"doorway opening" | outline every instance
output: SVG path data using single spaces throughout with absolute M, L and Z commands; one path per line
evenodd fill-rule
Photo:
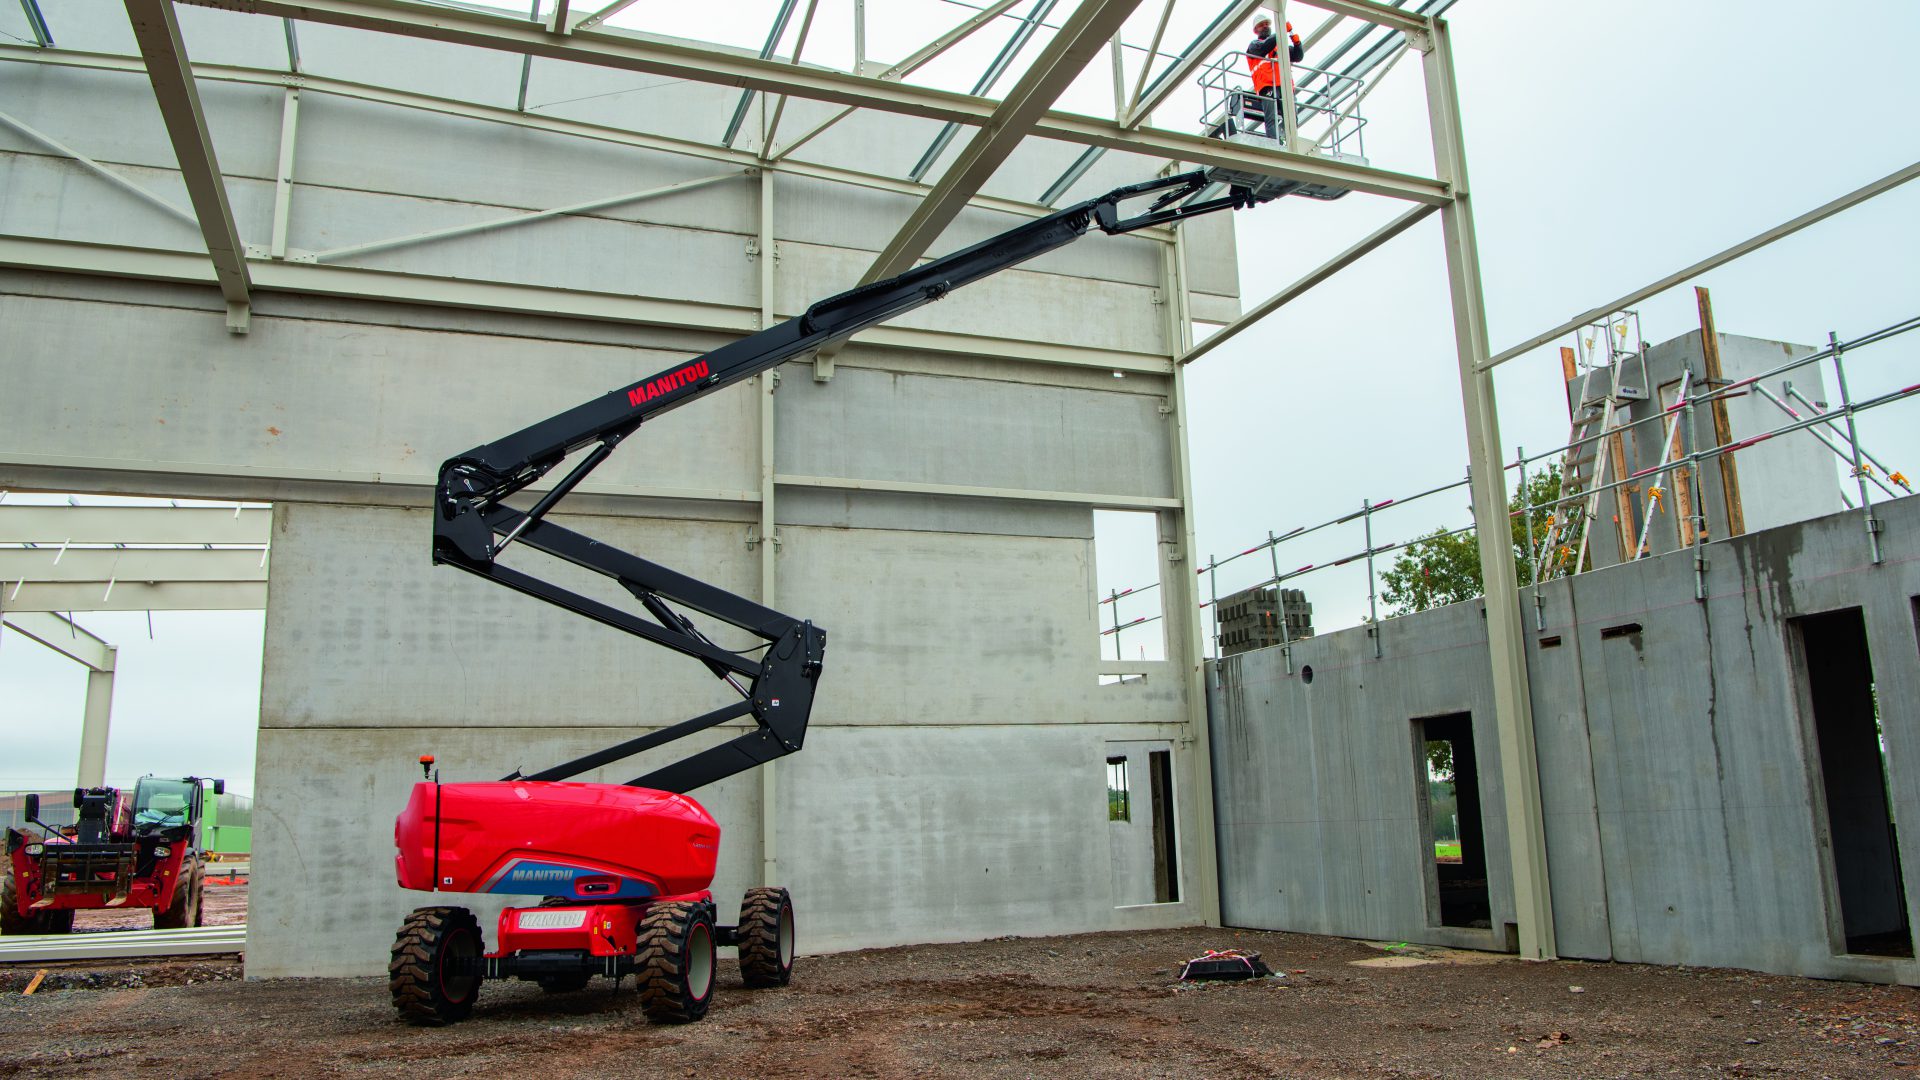
M 1165 743 L 1109 743 L 1106 756 L 1107 800 L 1114 903 L 1118 907 L 1179 902 L 1181 897 L 1171 748 Z
M 1887 788 L 1885 752 L 1864 617 L 1859 607 L 1794 619 L 1803 687 L 1802 703 L 1810 711 L 1818 766 L 1818 782 L 1824 799 L 1831 880 L 1838 909 L 1838 934 L 1846 954 L 1903 957 L 1914 956 L 1893 814 Z
M 1416 778 L 1423 796 L 1421 822 L 1424 871 L 1428 878 L 1429 925 L 1471 928 L 1491 928 L 1491 910 L 1477 768 L 1470 713 L 1461 713 L 1413 720 Z

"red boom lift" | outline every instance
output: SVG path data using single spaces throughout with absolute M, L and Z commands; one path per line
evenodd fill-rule
M 486 979 L 520 978 L 556 992 L 580 989 L 593 977 L 637 976 L 643 1009 L 654 1021 L 685 1022 L 703 1017 L 712 1000 L 716 945 L 738 945 L 742 979 L 752 988 L 787 984 L 794 961 L 794 909 L 785 888 L 748 889 L 736 926 L 717 925 L 711 887 L 722 830 L 687 792 L 801 749 L 827 638 L 822 629 L 556 525 L 545 516 L 644 421 L 943 297 L 957 288 L 1071 243 L 1094 227 L 1114 235 L 1274 198 L 1235 185 L 1210 198 L 1222 177 L 1197 170 L 1116 189 L 908 271 L 813 304 L 805 313 L 444 462 L 435 497 L 433 558 L 697 659 L 740 694 L 731 704 L 547 770 L 491 782 L 439 783 L 436 774 L 416 785 L 395 826 L 398 882 L 409 890 L 541 895 L 539 906 L 505 909 L 489 952 L 474 914 L 460 906 L 419 907 L 405 920 L 392 949 L 390 992 L 399 1014 L 416 1023 L 440 1024 L 466 1017 Z M 569 778 L 740 717 L 752 717 L 754 729 L 621 785 L 567 782 Z M 502 565 L 500 555 L 515 543 L 615 580 L 652 619 Z M 764 643 L 749 650 L 722 649 L 673 603 L 748 632 Z M 505 502 L 583 449 L 588 453 L 526 511 Z M 1151 194 L 1156 199 L 1136 217 L 1120 217 L 1123 202 Z
M 110 787 L 74 789 L 76 824 L 72 837 L 40 821 L 39 795 L 25 796 L 25 821 L 40 828 L 41 834 L 10 828 L 6 830 L 7 869 L 0 879 L 0 935 L 70 933 L 76 910 L 106 908 L 151 908 L 156 928 L 175 929 L 200 925 L 202 878 L 205 857 L 199 833 L 207 781 L 199 777 L 161 778 L 141 777 L 131 793 Z M 224 780 L 211 780 L 215 795 L 224 793 Z

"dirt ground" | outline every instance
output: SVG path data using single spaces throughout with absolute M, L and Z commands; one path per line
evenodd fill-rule
M 443 1030 L 414 1028 L 395 1021 L 382 979 L 240 981 L 237 958 L 61 965 L 32 997 L 20 994 L 31 972 L 0 969 L 0 1077 L 479 1075 L 715 1077 L 1581 1076 L 1882 1077 L 1920 1069 L 1920 991 L 1723 971 L 1572 962 L 1532 963 L 1431 949 L 1252 931 L 1189 929 L 907 947 L 802 958 L 792 987 L 748 992 L 727 960 L 711 1014 L 699 1024 L 668 1027 L 647 1024 L 629 984 L 549 997 L 530 983 L 487 983 L 474 1018 Z M 1282 975 L 1247 983 L 1179 984 L 1177 964 L 1211 947 L 1257 949 Z

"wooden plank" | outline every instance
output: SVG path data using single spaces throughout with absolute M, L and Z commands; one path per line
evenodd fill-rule
M 1623 484 L 1614 489 L 1616 509 L 1613 519 L 1616 526 L 1617 541 L 1621 562 L 1631 561 L 1636 555 L 1637 534 L 1632 495 L 1639 485 Z M 1623 434 L 1617 430 L 1607 440 L 1612 472 L 1615 477 L 1622 479 L 1628 475 Z
M 1562 346 L 1560 352 L 1564 383 L 1572 384 L 1578 375 L 1574 348 Z M 1569 395 L 1568 400 L 1569 417 L 1572 418 L 1576 410 L 1582 403 L 1576 402 Z
M 1718 389 L 1724 381 L 1709 292 L 1705 287 L 1695 286 L 1699 314 L 1701 340 L 1708 390 Z M 1728 537 L 1745 533 L 1744 515 L 1740 496 L 1737 465 L 1734 454 L 1725 452 L 1718 457 L 1722 481 Z M 1725 447 L 1733 441 L 1726 399 L 1719 398 L 1709 403 L 1716 447 Z

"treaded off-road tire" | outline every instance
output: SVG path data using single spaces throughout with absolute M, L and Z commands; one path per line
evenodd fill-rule
M 173 905 L 165 911 L 156 910 L 154 914 L 154 925 L 156 929 L 180 929 L 201 926 L 201 899 L 202 877 L 199 864 L 195 861 L 185 864 L 188 868 L 183 879 L 175 891 Z
M 463 961 L 480 958 L 485 949 L 478 922 L 468 909 L 457 907 L 416 908 L 403 923 L 391 951 L 389 987 L 393 1003 L 402 1018 L 417 1025 L 438 1026 L 467 1018 L 477 1000 L 482 979 L 478 971 L 460 972 L 452 969 Z
M 45 932 L 41 916 L 24 916 L 18 913 L 17 892 L 13 874 L 10 867 L 0 871 L 0 935 L 25 935 Z
M 783 888 L 760 887 L 747 890 L 741 905 L 737 935 L 739 964 L 744 983 L 749 989 L 785 986 L 790 982 L 795 958 L 795 928 L 793 906 L 787 890 Z
M 41 915 L 42 922 L 37 932 L 47 934 L 66 934 L 72 932 L 77 909 L 49 909 Z
M 715 938 L 711 906 L 693 901 L 654 904 L 643 918 L 638 932 L 635 973 L 643 1009 L 650 1020 L 657 1023 L 685 1023 L 699 1020 L 707 1013 L 714 992 Z

